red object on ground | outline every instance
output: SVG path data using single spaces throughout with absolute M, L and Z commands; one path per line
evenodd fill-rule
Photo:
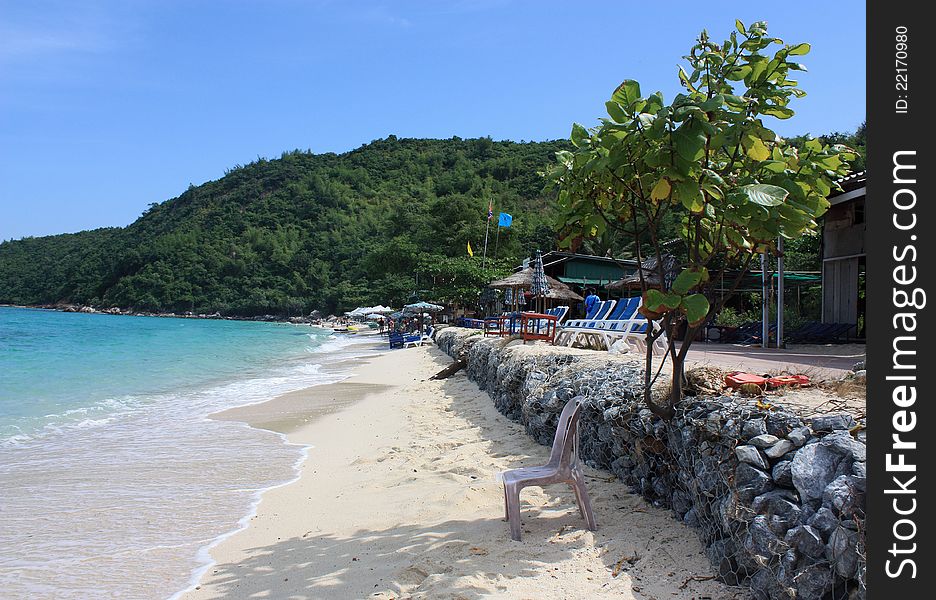
M 745 384 L 754 384 L 763 387 L 767 384 L 768 379 L 755 374 L 740 372 L 741 371 L 728 374 L 725 378 L 725 384 L 733 388 L 737 388 Z
M 808 376 L 804 375 L 782 375 L 780 376 L 772 377 L 767 380 L 768 385 L 773 388 L 793 385 L 802 386 L 809 385 L 811 382 Z

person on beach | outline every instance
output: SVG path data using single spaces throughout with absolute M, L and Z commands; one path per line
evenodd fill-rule
M 600 302 L 600 297 L 596 293 L 595 288 L 589 288 L 587 291 L 588 293 L 585 299 L 585 310 L 586 314 L 589 314 L 597 303 Z

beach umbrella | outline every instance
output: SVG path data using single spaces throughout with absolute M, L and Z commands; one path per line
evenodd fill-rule
M 390 308 L 382 305 L 378 305 L 370 308 L 369 311 L 370 313 L 385 314 L 389 314 L 395 312 L 395 309 Z
M 544 271 L 541 251 L 537 250 L 536 254 L 536 258 L 534 262 L 531 283 L 531 292 L 533 296 L 542 300 L 543 307 L 545 303 L 544 299 L 549 290 L 549 284 Z
M 404 310 L 412 312 L 438 312 L 444 310 L 444 306 L 437 305 L 422 301 L 404 306 Z
M 358 307 L 351 311 L 344 314 L 353 317 L 362 317 L 370 310 L 365 307 Z

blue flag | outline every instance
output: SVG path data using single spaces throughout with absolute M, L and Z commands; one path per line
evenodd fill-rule
M 498 226 L 501 227 L 510 227 L 512 222 L 512 216 L 509 214 L 501 212 L 499 215 L 499 219 Z

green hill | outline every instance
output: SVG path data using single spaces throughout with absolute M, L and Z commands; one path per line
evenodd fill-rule
M 531 143 L 495 142 L 487 138 L 438 140 L 400 139 L 392 136 L 340 155 L 293 151 L 275 160 L 262 159 L 233 169 L 220 179 L 191 187 L 176 198 L 154 205 L 130 226 L 0 243 L 0 303 L 32 305 L 66 303 L 156 311 L 221 312 L 228 315 L 301 314 L 314 308 L 333 311 L 379 302 L 401 305 L 418 287 L 428 299 L 458 300 L 488 275 L 479 269 L 488 202 L 493 196 L 496 210 L 513 214 L 513 227 L 501 231 L 498 250 L 501 267 L 515 263 L 534 249 L 548 250 L 554 246 L 549 200 L 543 196 L 543 181 L 537 174 L 567 142 L 561 141 Z M 472 261 L 465 254 L 469 241 L 477 253 Z M 488 252 L 493 252 L 494 227 Z

